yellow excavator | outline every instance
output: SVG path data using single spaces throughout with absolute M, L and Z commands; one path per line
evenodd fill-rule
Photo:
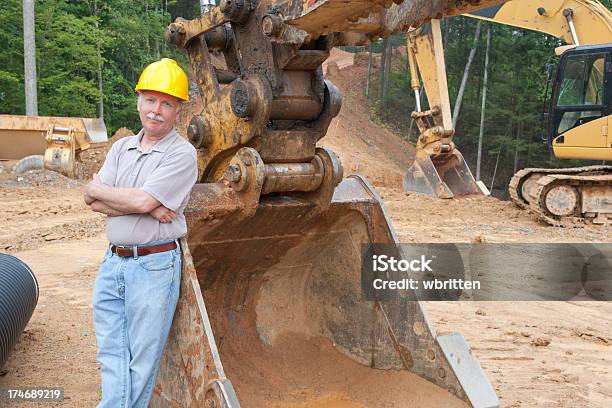
M 612 107 L 612 12 L 595 0 L 550 0 L 546 1 L 514 0 L 466 14 L 471 17 L 546 33 L 557 37 L 569 44 L 556 50 L 561 57 L 553 84 L 547 141 L 556 158 L 612 161 L 612 137 L 607 130 Z M 416 191 L 445 198 L 467 193 L 465 185 L 472 186 L 473 177 L 465 164 L 439 149 L 446 145 L 449 152 L 457 151 L 449 140 L 454 133 L 450 120 L 450 110 L 439 27 L 433 26 L 433 30 L 409 33 L 412 85 L 418 95 L 420 87 L 416 71 L 421 73 L 430 105 L 434 112 L 441 112 L 437 127 L 422 123 L 422 116 L 431 117 L 431 111 L 413 113 L 421 132 L 417 145 L 416 161 L 406 174 L 404 186 L 407 191 Z M 609 224 L 612 220 L 612 166 L 599 165 L 578 168 L 552 169 L 529 168 L 521 170 L 513 176 L 509 188 L 512 200 L 522 208 L 529 208 L 550 225 L 567 226 L 582 224 Z
M 99 118 L 27 116 L 20 115 L 0 115 L 0 160 L 20 160 L 14 167 L 19 173 L 31 169 L 44 168 L 58 172 L 68 177 L 74 178 L 78 176 L 78 168 L 77 164 L 80 160 L 80 153 L 92 147 L 104 146 L 107 142 L 107 130 L 103 120 Z
M 181 243 L 184 256 L 180 298 L 154 390 L 151 407 L 351 407 L 452 406 L 498 407 L 497 396 L 464 338 L 458 333 L 437 335 L 416 292 L 399 290 L 389 297 L 365 297 L 362 276 L 362 255 L 372 245 L 382 245 L 397 258 L 406 255 L 399 243 L 377 193 L 365 179 L 356 175 L 344 178 L 341 164 L 334 152 L 316 146 L 341 108 L 341 92 L 324 77 L 321 66 L 335 45 L 361 43 L 424 23 L 437 16 L 460 14 L 493 5 L 499 1 L 409 0 L 338 0 L 305 1 L 297 0 L 226 0 L 194 20 L 177 19 L 166 31 L 166 40 L 188 54 L 201 108 L 189 121 L 187 136 L 198 152 L 200 175 L 185 213 L 189 234 Z M 394 8 L 403 8 L 401 21 L 391 19 Z M 212 52 L 223 57 L 225 64 L 215 65 Z

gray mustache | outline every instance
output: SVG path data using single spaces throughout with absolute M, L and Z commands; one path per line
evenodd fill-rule
M 164 119 L 159 115 L 157 115 L 152 112 L 150 112 L 150 113 L 146 115 L 146 117 L 152 120 L 158 121 L 160 122 L 164 122 Z

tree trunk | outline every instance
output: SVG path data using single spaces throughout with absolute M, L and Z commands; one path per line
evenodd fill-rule
M 414 124 L 414 119 L 411 118 L 411 120 L 408 133 L 407 140 L 409 143 L 411 140 Z
M 215 5 L 215 1 L 213 0 L 200 0 L 200 10 L 202 14 L 212 9 Z
M 519 121 L 517 128 L 516 138 L 515 143 L 515 153 L 513 170 L 513 174 L 517 173 L 518 163 L 518 155 L 519 139 L 522 138 L 523 126 L 523 122 Z
M 102 69 L 102 62 L 99 62 L 97 71 L 98 79 L 99 100 L 98 103 L 98 117 L 103 119 L 104 115 L 104 105 L 103 90 Z
M 390 76 L 392 60 L 392 53 L 393 49 L 390 40 L 388 40 L 386 45 L 385 58 L 386 59 L 385 64 L 385 71 L 383 87 L 382 103 L 384 116 L 386 119 L 387 115 L 388 90 L 389 80 Z
M 97 46 L 98 50 L 98 54 L 99 60 L 97 68 L 98 86 L 99 95 L 98 106 L 98 117 L 103 119 L 104 115 L 104 106 L 103 89 L 102 66 L 102 52 L 99 40 Z M 96 18 L 95 24 L 96 30 L 100 27 L 97 19 L 99 11 L 97 5 L 97 0 L 94 0 L 94 8 L 93 13 Z
M 501 146 L 500 144 L 499 150 L 497 156 L 496 163 L 495 165 L 491 183 L 490 190 L 492 193 L 494 186 L 494 184 L 498 167 L 501 153 L 503 147 L 503 143 Z
M 449 19 L 446 19 L 444 22 L 444 26 L 442 32 L 443 45 L 444 44 L 448 44 L 447 40 L 448 38 L 450 23 Z M 446 51 L 446 46 L 445 49 Z
M 38 116 L 37 88 L 36 52 L 35 37 L 35 19 L 34 0 L 23 0 L 23 20 L 24 42 L 24 54 L 25 106 L 26 115 L 31 116 Z
M 372 49 L 372 45 L 370 42 L 369 46 L 368 57 L 368 67 L 366 85 L 365 92 L 365 96 L 367 100 L 369 97 L 369 91 L 371 75 L 372 65 L 373 54 Z
M 465 66 L 463 76 L 455 103 L 452 122 L 454 128 L 456 128 L 458 118 L 466 85 L 469 74 L 470 68 L 475 56 L 476 52 L 481 29 L 482 21 L 479 20 L 477 24 L 472 48 L 471 48 L 468 60 Z
M 388 40 L 383 38 L 383 43 L 382 45 L 380 62 L 379 75 L 379 80 L 378 99 L 382 101 L 383 95 L 383 89 L 385 80 L 384 76 L 385 76 L 386 69 L 385 71 L 386 56 L 387 44 Z
M 385 78 L 386 82 L 388 83 L 388 81 L 389 75 L 391 71 L 392 57 L 393 50 L 392 46 L 391 39 L 387 42 L 386 58 L 385 71 L 386 69 Z
M 491 29 L 490 24 L 487 29 L 487 40 L 486 45 L 485 64 L 484 71 L 483 88 L 481 110 L 480 130 L 479 135 L 478 150 L 477 163 L 476 176 L 476 180 L 480 180 L 481 169 L 482 149 L 483 138 L 484 130 L 484 125 L 486 105 L 487 86 L 488 78 L 489 54 L 490 49 Z

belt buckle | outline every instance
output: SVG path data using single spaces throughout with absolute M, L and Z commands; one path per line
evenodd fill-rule
M 119 254 L 119 250 L 132 250 L 132 248 L 131 246 L 121 245 L 115 245 L 115 252 L 118 256 Z

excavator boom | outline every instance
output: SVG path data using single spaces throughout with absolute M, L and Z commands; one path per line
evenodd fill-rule
M 492 22 L 526 29 L 544 33 L 561 39 L 568 44 L 580 45 L 585 44 L 600 44 L 609 43 L 612 39 L 612 16 L 609 10 L 598 1 L 594 0 L 548 0 L 544 1 L 524 0 L 513 0 L 506 3 L 464 14 L 470 17 Z
M 464 159 L 452 140 L 454 132 L 451 115 L 440 20 L 433 20 L 416 30 L 411 30 L 407 36 L 407 47 L 409 55 L 409 63 L 411 67 L 412 83 L 416 98 L 420 101 L 418 73 L 421 74 L 430 108 L 422 112 L 420 106 L 412 115 L 420 132 L 416 145 L 417 149 L 414 161 L 407 171 L 404 180 L 404 190 L 410 192 L 416 192 L 443 198 L 453 198 L 459 196 L 482 193 Z

